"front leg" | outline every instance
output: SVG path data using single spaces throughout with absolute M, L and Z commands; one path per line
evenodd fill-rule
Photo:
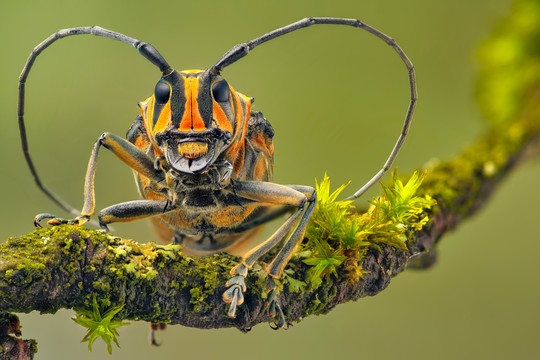
M 286 186 L 272 183 L 252 181 L 236 181 L 234 185 L 234 193 L 243 198 L 255 201 L 263 205 L 278 205 L 293 206 L 297 209 L 276 231 L 269 239 L 251 250 L 243 256 L 242 262 L 231 270 L 232 278 L 225 284 L 228 288 L 223 295 L 224 301 L 231 304 L 228 312 L 229 316 L 234 317 L 236 313 L 236 307 L 244 302 L 243 294 L 246 289 L 244 280 L 248 271 L 260 257 L 278 244 L 286 235 L 292 231 L 282 248 L 266 269 L 269 276 L 267 283 L 270 316 L 277 317 L 275 328 L 283 328 L 286 323 L 282 309 L 278 302 L 274 278 L 279 278 L 285 266 L 294 253 L 296 248 L 302 240 L 308 223 L 316 204 L 316 192 L 312 187 L 304 186 Z
M 44 219 L 53 219 L 48 222 L 49 225 L 68 224 L 77 224 L 81 225 L 88 221 L 95 211 L 95 197 L 94 182 L 99 150 L 102 145 L 109 150 L 134 170 L 146 177 L 158 183 L 164 181 L 164 173 L 159 169 L 155 169 L 153 160 L 148 157 L 144 152 L 128 141 L 120 137 L 110 133 L 103 133 L 95 143 L 92 152 L 88 165 L 85 181 L 84 198 L 84 204 L 80 215 L 74 219 L 68 220 L 57 217 L 51 214 L 40 214 L 35 217 L 34 225 L 39 226 L 39 222 Z
M 98 216 L 101 227 L 107 230 L 107 225 L 114 222 L 128 222 L 137 220 L 157 215 L 160 215 L 176 209 L 177 208 L 168 201 L 140 200 L 136 200 L 113 205 L 104 209 L 99 212 Z

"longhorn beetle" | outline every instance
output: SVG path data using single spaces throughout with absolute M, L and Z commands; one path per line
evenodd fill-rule
M 142 200 L 130 201 L 110 206 L 98 212 L 99 224 L 106 229 L 109 223 L 124 222 L 150 217 L 157 232 L 164 239 L 182 245 L 186 254 L 207 255 L 222 251 L 238 253 L 263 224 L 290 211 L 292 215 L 264 242 L 243 254 L 242 262 L 233 268 L 223 296 L 224 301 L 230 304 L 228 315 L 234 318 L 237 306 L 243 304 L 246 287 L 244 280 L 249 269 L 259 258 L 286 238 L 277 254 L 266 269 L 269 313 L 275 320 L 275 328 L 285 327 L 286 321 L 277 297 L 274 279 L 278 278 L 300 242 L 316 203 L 315 188 L 298 185 L 281 185 L 271 182 L 273 169 L 273 128 L 260 112 L 251 111 L 252 99 L 236 91 L 221 75 L 222 70 L 245 56 L 256 46 L 291 32 L 313 25 L 337 24 L 360 28 L 383 40 L 395 50 L 407 68 L 410 90 L 410 101 L 400 135 L 382 169 L 346 200 L 355 200 L 380 179 L 393 163 L 409 130 L 417 98 L 414 68 L 407 56 L 392 38 L 356 19 L 332 18 L 306 18 L 230 48 L 210 69 L 179 71 L 172 69 L 162 56 L 152 45 L 97 26 L 63 29 L 53 34 L 33 49 L 19 78 L 18 117 L 23 153 L 36 183 L 46 195 L 76 218 L 68 220 L 47 213 L 37 215 L 34 222 L 39 227 L 41 220 L 49 219 L 48 225 L 86 223 L 94 213 L 94 180 L 99 149 L 103 146 L 133 169 Z M 162 72 L 153 94 L 139 105 L 141 112 L 126 134 L 127 139 L 105 132 L 95 142 L 87 169 L 82 212 L 77 211 L 44 186 L 39 178 L 29 153 L 24 121 L 25 82 L 37 56 L 58 39 L 81 34 L 90 34 L 120 41 L 131 45 Z

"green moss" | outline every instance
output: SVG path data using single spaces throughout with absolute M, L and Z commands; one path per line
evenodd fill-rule
M 425 173 L 415 172 L 405 184 L 399 180 L 395 171 L 390 185 L 383 185 L 384 194 L 376 198 L 371 202 L 372 206 L 364 214 L 356 211 L 351 201 L 341 201 L 335 200 L 347 184 L 343 185 L 331 193 L 329 179 L 326 175 L 320 184 L 316 183 L 317 197 L 317 204 L 306 232 L 306 240 L 301 248 L 305 258 L 303 262 L 311 267 L 308 271 L 308 282 L 312 288 L 320 287 L 323 278 L 345 272 L 348 273 L 350 281 L 356 282 L 362 275 L 361 261 L 368 248 L 372 247 L 378 249 L 380 244 L 386 244 L 407 251 L 407 242 L 412 232 L 421 230 L 428 220 L 427 213 L 436 203 L 428 193 L 418 197 L 416 193 L 424 178 Z
M 158 273 L 153 267 L 149 266 L 148 266 L 142 274 L 141 272 L 141 276 L 143 279 L 150 280 L 154 279 L 158 274 Z
M 56 261 L 56 255 L 52 254 L 54 265 L 63 272 L 74 275 L 83 272 L 86 277 L 95 278 L 92 284 L 93 292 L 80 294 L 76 307 L 90 307 L 93 297 L 97 295 L 100 306 L 114 306 L 122 301 L 118 292 L 118 287 L 129 286 L 143 290 L 149 299 L 162 297 L 164 288 L 166 296 L 173 297 L 178 296 L 182 288 L 187 288 L 191 296 L 191 302 L 196 313 L 211 310 L 208 299 L 222 289 L 226 280 L 223 274 L 228 272 L 235 262 L 230 256 L 223 259 L 205 258 L 201 261 L 196 261 L 188 257 L 184 257 L 178 245 L 159 246 L 152 243 L 140 244 L 131 240 L 121 239 L 101 231 L 88 230 L 80 227 L 68 226 L 59 227 L 37 230 L 28 237 L 9 240 L 12 246 L 27 246 L 29 241 L 34 242 L 41 238 L 47 238 L 49 251 L 59 251 L 62 255 L 62 263 Z M 170 321 L 167 314 L 174 313 L 179 309 L 162 309 L 159 301 L 152 301 L 141 314 L 131 316 L 162 321 Z M 79 291 L 85 290 L 83 283 L 75 277 L 68 277 L 64 288 Z M 164 280 L 161 271 L 182 272 L 189 281 Z M 92 260 L 81 269 L 79 265 L 88 246 L 92 248 Z M 30 267 L 25 263 L 20 263 L 19 268 L 26 272 Z M 9 270 L 8 274 L 10 278 L 14 276 L 17 270 Z M 42 248 L 44 244 L 32 243 L 33 247 Z M 32 276 L 24 279 L 28 282 L 34 280 Z
M 216 257 L 206 257 L 193 261 L 189 257 L 184 265 L 174 265 L 177 266 L 184 266 L 186 276 L 194 280 L 189 282 L 183 281 L 182 284 L 174 284 L 178 287 L 189 289 L 190 297 L 190 304 L 193 304 L 193 311 L 199 313 L 211 310 L 213 306 L 206 300 L 215 295 L 218 291 L 222 291 L 226 280 L 223 276 L 223 273 L 227 273 L 236 263 Z M 216 265 L 222 269 L 222 271 L 216 271 Z
M 307 314 L 306 315 L 306 316 L 313 315 L 317 315 L 321 314 L 326 304 L 319 299 L 319 292 L 314 292 L 310 300 L 306 302 L 306 306 L 303 310 L 303 313 Z
M 499 22 L 492 35 L 483 43 L 478 52 L 478 56 L 481 62 L 480 75 L 477 87 L 476 96 L 485 118 L 494 124 L 507 124 L 515 120 L 516 115 L 524 108 L 525 102 L 532 90 L 536 88 L 540 80 L 540 71 L 538 39 L 540 35 L 540 4 L 533 0 L 521 0 L 514 2 L 511 14 L 503 21 Z
M 121 311 L 125 304 L 113 307 L 105 311 L 101 310 L 95 296 L 92 298 L 92 310 L 84 309 L 79 309 L 76 313 L 76 317 L 72 319 L 80 325 L 88 329 L 87 333 L 81 342 L 89 341 L 88 349 L 91 353 L 93 343 L 97 338 L 101 338 L 106 343 L 109 354 L 112 354 L 111 340 L 119 347 L 119 344 L 117 338 L 119 335 L 116 328 L 123 326 L 129 325 L 129 323 L 125 323 L 120 320 L 113 320 L 117 314 Z
M 307 285 L 305 281 L 299 280 L 295 278 L 294 277 L 295 272 L 292 268 L 288 267 L 290 268 L 285 269 L 282 275 L 282 277 L 283 283 L 287 284 L 288 291 L 292 293 L 303 293 L 307 287 Z
M 103 280 L 98 280 L 100 281 L 95 281 L 93 284 L 93 288 L 103 293 L 108 293 L 110 290 L 110 286 L 108 283 L 104 283 Z

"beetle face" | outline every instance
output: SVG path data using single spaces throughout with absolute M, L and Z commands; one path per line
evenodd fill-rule
M 242 94 L 235 92 L 225 79 L 207 70 L 190 70 L 179 72 L 175 71 L 163 76 L 156 85 L 153 95 L 140 105 L 147 133 L 157 156 L 164 155 L 170 166 L 176 171 L 186 174 L 197 174 L 205 171 L 222 155 L 233 163 L 240 146 L 243 142 L 250 111 L 250 100 Z

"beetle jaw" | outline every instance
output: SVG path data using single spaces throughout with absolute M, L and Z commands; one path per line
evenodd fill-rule
M 186 174 L 196 174 L 204 172 L 215 160 L 217 157 L 216 145 L 212 144 L 204 143 L 196 141 L 187 141 L 180 143 L 176 143 L 173 141 L 169 141 L 165 147 L 165 152 L 166 160 L 172 168 L 178 172 Z M 197 152 L 192 149 L 186 149 L 186 147 L 197 148 Z M 206 148 L 205 151 L 201 151 L 201 148 Z
M 170 129 L 156 135 L 156 139 L 165 156 L 167 161 L 171 167 L 179 173 L 188 174 L 197 174 L 202 173 L 208 169 L 216 160 L 223 151 L 227 148 L 231 141 L 232 133 L 216 128 L 212 128 L 204 131 L 189 131 L 187 132 Z
M 186 141 L 178 143 L 178 152 L 180 156 L 190 159 L 197 159 L 204 156 L 208 153 L 209 147 L 207 142 L 201 141 Z

